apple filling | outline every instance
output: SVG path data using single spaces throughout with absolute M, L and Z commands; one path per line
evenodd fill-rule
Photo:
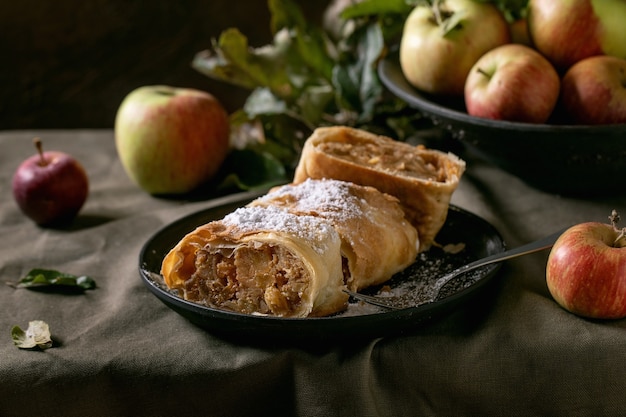
M 447 178 L 446 167 L 441 164 L 441 159 L 438 155 L 426 153 L 418 153 L 419 148 L 415 148 L 416 152 L 411 152 L 408 147 L 381 146 L 381 143 L 360 142 L 356 140 L 349 143 L 337 141 L 322 142 L 318 146 L 321 151 L 340 159 L 348 161 L 361 166 L 367 166 L 378 171 L 388 172 L 397 175 L 439 182 L 445 182 Z
M 185 283 L 184 288 L 187 298 L 191 300 L 206 300 L 207 305 L 248 314 L 256 313 L 280 316 L 289 316 L 298 308 L 309 285 L 309 276 L 301 260 L 282 247 L 257 243 L 242 245 L 234 249 L 221 249 L 212 254 L 203 249 L 198 251 L 195 258 L 195 271 Z

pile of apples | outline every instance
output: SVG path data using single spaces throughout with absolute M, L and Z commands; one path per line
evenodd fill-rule
M 422 91 L 437 96 L 463 96 L 468 114 L 473 116 L 499 120 L 532 123 L 560 123 L 586 125 L 626 123 L 626 2 L 619 0 L 529 0 L 526 17 L 510 25 L 500 10 L 492 3 L 469 0 L 434 0 L 429 4 L 421 4 L 415 7 L 406 20 L 399 50 L 401 69 L 410 84 Z
M 499 9 L 493 3 L 468 0 L 434 0 L 429 4 L 421 3 L 415 7 L 406 20 L 400 46 L 400 66 L 408 82 L 421 91 L 434 96 L 463 97 L 468 114 L 477 117 L 527 123 L 563 123 L 585 125 L 626 123 L 626 0 L 529 0 L 526 18 L 510 24 Z M 609 218 L 610 224 L 595 222 L 580 223 L 566 230 L 551 249 L 546 266 L 546 282 L 550 293 L 558 304 L 575 315 L 599 319 L 626 318 L 626 228 L 618 228 L 619 215 L 614 211 Z

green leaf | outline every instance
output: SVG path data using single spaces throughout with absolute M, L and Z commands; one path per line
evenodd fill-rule
M 380 26 L 384 38 L 387 45 L 399 44 L 406 19 L 415 6 L 415 0 L 364 0 L 359 2 L 353 2 L 341 12 L 340 17 L 348 21 L 358 22 L 367 19 L 366 24 L 376 24 Z
M 30 320 L 28 328 L 24 331 L 17 325 L 12 328 L 11 333 L 14 344 L 19 348 L 24 349 L 31 349 L 37 347 L 43 350 L 52 347 L 53 343 L 50 332 L 49 326 L 46 322 L 39 320 L 31 321 Z
M 282 163 L 267 152 L 256 152 L 248 149 L 232 151 L 225 163 L 229 173 L 220 184 L 220 188 L 229 188 L 234 186 L 240 189 L 245 190 L 263 189 L 286 182 L 287 180 L 284 167 Z
M 299 54 L 307 68 L 311 69 L 313 77 L 319 76 L 321 79 L 330 80 L 334 62 L 330 57 L 330 53 L 326 46 L 326 41 L 324 36 L 321 31 L 316 28 L 301 29 L 296 32 L 295 39 Z
M 327 47 L 328 40 L 323 31 L 319 28 L 308 24 L 307 20 L 296 3 L 291 0 L 269 0 L 268 4 L 271 14 L 271 25 L 272 31 L 276 36 L 282 31 L 288 33 L 294 48 L 288 51 L 288 65 L 287 72 L 291 78 L 291 82 L 295 85 L 302 85 L 303 79 L 315 79 L 319 77 L 330 81 L 333 63 Z
M 376 104 L 380 101 L 383 89 L 376 72 L 376 65 L 384 50 L 384 43 L 379 25 L 368 25 L 362 29 L 362 33 L 357 34 L 357 59 L 336 67 L 334 73 L 334 83 L 337 93 L 337 98 L 346 106 L 359 114 L 358 123 L 372 119 Z
M 407 14 L 412 10 L 413 6 L 408 4 L 406 0 L 366 0 L 354 3 L 343 10 L 340 16 L 345 19 L 351 19 L 375 15 L 396 14 L 394 13 L 403 14 Z
M 264 114 L 283 114 L 287 112 L 287 103 L 283 100 L 277 97 L 267 88 L 256 88 L 248 97 L 243 108 L 249 118 L 253 119 L 258 116 Z
M 249 47 L 247 38 L 237 29 L 231 28 L 222 32 L 217 43 L 214 42 L 212 51 L 203 51 L 195 55 L 192 65 L 195 69 L 212 78 L 227 82 L 251 90 L 261 86 L 269 87 L 278 96 L 288 96 L 292 93 L 289 77 L 285 71 L 286 66 L 286 52 L 291 46 L 291 39 L 283 33 L 276 34 L 274 44 L 256 49 Z
M 312 129 L 319 125 L 330 105 L 334 101 L 335 93 L 331 85 L 326 85 L 318 86 L 314 85 L 308 87 L 302 91 L 296 101 L 297 107 L 299 109 L 298 114 L 302 121 Z
M 307 28 L 307 22 L 305 17 L 297 5 L 292 0 L 268 0 L 268 7 L 271 13 L 271 20 L 270 25 L 272 33 L 276 33 L 282 29 L 296 27 L 303 28 Z
M 82 288 L 86 290 L 95 288 L 95 282 L 91 277 L 82 275 L 76 278 L 76 282 L 75 282 L 77 286 Z
M 18 288 L 43 289 L 55 290 L 56 289 L 63 290 L 74 289 L 78 291 L 93 289 L 96 287 L 95 281 L 91 278 L 87 276 L 77 276 L 53 270 L 37 268 L 29 271 L 27 275 L 19 280 L 16 286 Z
M 250 76 L 250 68 L 243 68 L 235 62 L 230 61 L 228 56 L 223 49 L 225 45 L 229 45 L 230 51 L 230 55 L 237 56 L 237 52 L 247 54 L 248 45 L 247 38 L 240 33 L 237 29 L 228 29 L 222 33 L 218 42 L 213 41 L 213 49 L 202 51 L 196 54 L 192 62 L 192 67 L 205 75 L 218 80 L 227 82 L 247 89 L 254 88 L 257 84 L 256 78 Z

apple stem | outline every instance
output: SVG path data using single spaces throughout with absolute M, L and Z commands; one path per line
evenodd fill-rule
M 489 79 L 491 79 L 491 74 L 490 74 L 486 71 L 479 67 L 478 69 L 477 67 L 477 72 Z
M 440 6 L 441 0 L 437 0 L 433 2 L 432 7 L 433 12 L 435 17 L 435 20 L 438 26 L 441 26 L 443 21 L 440 10 Z
M 42 166 L 46 166 L 47 162 L 44 156 L 43 149 L 42 141 L 38 137 L 34 137 L 36 138 L 33 138 L 33 142 L 37 150 L 40 157 L 40 160 L 39 165 Z
M 615 230 L 618 230 L 617 225 L 620 222 L 621 218 L 618 212 L 614 209 L 613 209 L 610 216 L 608 218 L 611 223 L 611 224 Z
M 626 227 L 620 229 L 617 225 L 621 219 L 619 213 L 614 209 L 613 208 L 611 215 L 609 216 L 609 220 L 611 224 L 615 231 L 619 233 L 613 244 L 614 247 L 621 247 L 622 245 L 617 243 L 626 236 Z

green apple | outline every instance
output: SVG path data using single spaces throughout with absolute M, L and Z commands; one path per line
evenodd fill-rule
M 229 150 L 229 119 L 227 113 L 219 101 L 212 95 L 204 91 L 160 85 L 138 87 L 126 96 L 119 107 L 115 120 L 115 139 L 117 151 L 123 166 L 130 178 L 148 193 L 156 195 L 165 194 L 181 194 L 188 193 L 209 180 L 217 173 Z
M 484 53 L 498 46 L 511 42 L 509 26 L 503 14 L 492 4 L 469 0 L 441 0 L 432 2 L 432 6 L 421 2 L 413 9 L 405 22 L 400 43 L 399 58 L 402 71 L 408 82 L 421 91 L 434 94 L 462 96 L 467 75 L 474 64 Z
M 626 2 L 622 0 L 530 0 L 528 7 L 528 22 L 530 36 L 534 46 L 555 65 L 560 72 L 564 72 L 575 63 L 587 57 L 604 54 L 626 59 Z

